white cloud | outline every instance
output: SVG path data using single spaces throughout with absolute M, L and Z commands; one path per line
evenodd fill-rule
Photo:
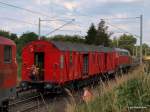
M 81 2 L 82 4 L 82 1 L 78 1 L 77 3 L 77 1 L 73 1 L 61 0 L 54 0 L 56 1 L 48 0 L 34 0 L 35 3 L 39 5 L 45 5 L 58 4 L 56 5 L 62 6 L 71 11 L 73 10 L 73 9 L 78 7 Z
M 71 11 L 79 6 L 79 2 L 64 2 L 63 4 L 65 8 L 67 8 L 68 10 L 72 10 Z

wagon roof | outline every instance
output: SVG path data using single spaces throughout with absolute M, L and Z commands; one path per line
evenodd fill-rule
M 11 40 L 5 37 L 1 36 L 0 37 L 0 45 L 15 45 L 15 43 Z
M 64 51 L 73 51 L 86 52 L 93 51 L 93 52 L 95 51 L 98 52 L 96 51 L 100 52 L 104 52 L 113 51 L 113 49 L 112 48 L 100 46 L 90 45 L 78 43 L 65 42 L 59 41 L 49 41 L 56 46 L 59 50 Z
M 116 51 L 123 52 L 130 52 L 128 50 L 119 48 L 115 48 Z

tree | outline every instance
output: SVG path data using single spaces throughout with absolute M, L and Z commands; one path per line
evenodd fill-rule
M 123 34 L 123 36 L 122 34 L 118 40 L 118 47 L 123 48 L 129 50 L 132 55 L 133 53 L 133 49 L 136 43 L 137 39 L 132 36 L 134 35 L 129 35 Z
M 0 30 L 0 36 L 5 36 L 3 37 L 9 38 L 10 34 L 9 36 L 10 33 L 8 31 Z
M 21 55 L 21 51 L 24 45 L 28 43 L 29 42 L 36 40 L 38 40 L 38 35 L 36 33 L 32 32 L 25 32 L 27 33 L 23 33 L 17 41 L 16 44 L 17 42 L 17 50 L 19 54 L 19 57 Z
M 24 33 L 21 35 L 19 40 L 23 43 L 27 43 L 35 40 L 38 40 L 38 35 L 36 33 L 32 32 L 27 32 L 25 33 Z
M 143 55 L 145 55 L 145 56 L 150 54 L 149 49 L 150 51 L 150 47 L 145 43 L 143 43 L 142 46 L 143 51 Z M 139 46 L 139 48 L 140 48 L 140 47 Z
M 17 35 L 18 34 L 7 32 L 9 31 L 0 30 L 0 36 L 3 36 L 16 42 L 18 38 Z
M 115 37 L 114 37 L 111 44 L 111 47 L 118 47 L 118 39 Z
M 52 37 L 51 36 L 50 40 L 61 41 L 66 41 L 74 43 L 74 42 L 77 43 L 85 43 L 85 38 L 84 40 L 81 36 L 75 35 L 72 36 L 68 35 L 56 35 Z
M 103 20 L 102 19 L 98 25 L 97 34 L 96 36 L 95 43 L 97 45 L 110 46 L 110 41 L 111 43 L 110 37 L 112 33 L 108 33 L 107 29 L 108 31 L 108 26 L 105 26 L 105 21 Z
M 85 36 L 86 43 L 89 44 L 95 44 L 96 40 L 97 31 L 93 23 L 92 23 L 87 33 L 87 36 Z
M 10 39 L 16 42 L 18 38 L 17 35 L 18 34 L 12 33 L 11 33 L 9 37 Z

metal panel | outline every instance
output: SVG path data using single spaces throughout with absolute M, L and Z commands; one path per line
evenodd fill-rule
M 11 40 L 5 37 L 0 36 L 0 44 L 3 45 L 15 45 L 15 43 Z
M 89 51 L 96 52 L 107 52 L 114 51 L 114 49 L 107 47 L 100 46 L 90 45 L 79 43 L 64 42 L 60 41 L 50 41 L 52 44 L 60 50 L 63 51 L 72 51 L 87 52 L 91 52 Z
M 124 52 L 130 52 L 128 50 L 119 48 L 115 48 L 115 50 L 121 52 L 121 51 Z

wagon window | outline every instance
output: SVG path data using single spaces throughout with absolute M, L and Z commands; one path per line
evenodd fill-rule
M 4 46 L 4 63 L 11 63 L 12 61 L 12 47 L 10 46 Z

